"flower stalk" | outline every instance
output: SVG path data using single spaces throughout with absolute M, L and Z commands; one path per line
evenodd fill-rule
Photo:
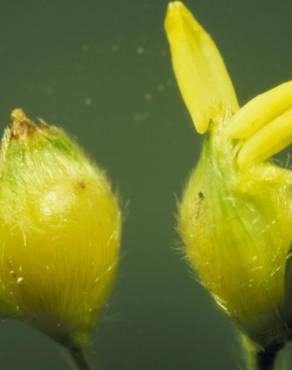
M 285 343 L 276 343 L 269 346 L 265 348 L 261 348 L 249 339 L 247 336 L 241 335 L 242 343 L 245 352 L 246 358 L 246 362 L 248 370 L 276 370 L 276 366 L 279 361 L 277 361 L 279 352 L 283 349 Z
M 72 346 L 68 347 L 68 350 L 72 359 L 72 360 L 75 365 L 77 370 L 93 370 L 93 369 L 90 365 L 85 349 L 83 347 L 74 345 L 76 346 Z

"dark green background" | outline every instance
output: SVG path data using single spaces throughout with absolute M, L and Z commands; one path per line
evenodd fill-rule
M 197 370 L 242 369 L 243 364 L 236 336 L 230 323 L 214 306 L 208 295 L 200 286 L 184 261 L 175 227 L 176 204 L 189 173 L 197 160 L 201 140 L 195 132 L 177 89 L 172 72 L 163 27 L 163 20 L 167 1 L 151 0 L 110 0 L 64 1 L 24 0 L 17 2 L 0 1 L 0 117 L 2 129 L 9 121 L 10 111 L 15 107 L 21 107 L 32 117 L 42 117 L 49 122 L 61 125 L 70 132 L 100 165 L 108 170 L 109 176 L 125 204 L 123 241 L 118 280 L 93 341 L 94 359 L 100 370 Z M 213 36 L 223 54 L 237 89 L 241 104 L 256 94 L 292 77 L 292 50 L 291 1 L 274 1 L 190 0 L 185 2 Z M 65 358 L 60 356 L 57 346 L 44 336 L 18 322 L 3 321 L 0 326 L 0 369 L 56 370 L 67 369 Z

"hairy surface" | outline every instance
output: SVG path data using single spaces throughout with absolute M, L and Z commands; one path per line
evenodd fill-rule
M 55 127 L 44 124 L 39 128 L 18 111 L 14 111 L 12 126 L 6 130 L 2 144 L 0 172 L 0 312 L 4 315 L 14 315 L 31 322 L 56 340 L 62 341 L 73 340 L 81 340 L 94 325 L 110 289 L 117 264 L 120 236 L 120 213 L 117 201 L 103 172 L 90 162 L 76 144 L 70 140 L 64 132 Z

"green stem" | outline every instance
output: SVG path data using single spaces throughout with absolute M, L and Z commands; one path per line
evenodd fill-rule
M 276 370 L 275 366 L 275 362 L 277 357 L 278 352 L 282 349 L 283 345 L 281 344 L 274 344 L 264 349 L 264 350 L 257 353 L 257 358 L 256 358 L 258 370 Z
M 73 345 L 67 348 L 70 354 L 72 359 L 78 370 L 92 370 L 86 355 L 85 352 L 84 348 L 81 347 L 77 345 Z
M 276 370 L 276 362 L 277 356 L 279 352 L 283 347 L 285 343 L 275 343 L 268 346 L 264 348 L 260 347 L 244 335 L 241 335 L 242 342 L 245 352 L 247 367 L 248 370 Z

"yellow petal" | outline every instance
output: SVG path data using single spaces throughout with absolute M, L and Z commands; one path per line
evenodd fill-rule
M 288 81 L 264 93 L 257 96 L 240 109 L 238 113 L 231 120 L 227 133 L 230 137 L 240 139 L 248 138 L 265 125 L 290 107 L 292 107 L 292 81 Z
M 183 98 L 194 122 L 196 128 L 199 133 L 205 133 L 208 129 L 210 120 L 215 120 L 225 115 L 226 111 L 230 111 L 234 112 L 238 110 L 238 104 L 235 92 L 222 58 L 216 46 L 211 38 L 195 19 L 187 8 L 180 1 L 174 1 L 169 4 L 165 22 L 165 27 L 170 46 L 173 66 L 178 84 Z
M 279 152 L 290 144 L 292 143 L 292 107 L 284 113 L 276 118 L 246 141 L 246 142 L 241 149 L 238 156 L 238 165 L 243 170 L 247 168 L 250 164 L 264 160 Z

